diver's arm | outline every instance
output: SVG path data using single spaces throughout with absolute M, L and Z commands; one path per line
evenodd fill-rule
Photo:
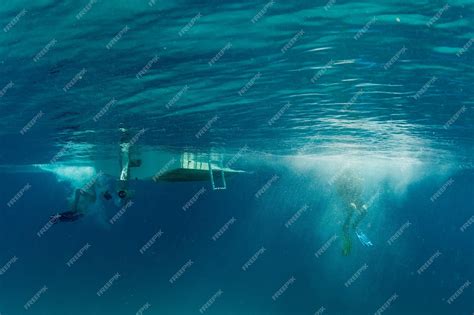
M 358 216 L 354 219 L 353 226 L 354 229 L 358 229 L 357 228 L 360 222 L 364 219 L 368 212 L 367 210 L 367 206 L 364 204 L 358 208 Z

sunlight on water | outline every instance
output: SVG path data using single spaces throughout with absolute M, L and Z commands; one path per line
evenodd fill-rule
M 92 167 L 88 166 L 74 166 L 52 165 L 37 165 L 37 167 L 44 171 L 53 173 L 59 182 L 65 181 L 71 184 L 73 187 L 78 188 L 82 187 L 88 183 L 97 174 L 96 170 Z

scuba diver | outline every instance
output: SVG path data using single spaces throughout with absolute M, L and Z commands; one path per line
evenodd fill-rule
M 361 199 L 361 193 L 362 195 L 361 186 L 362 182 L 361 178 L 357 177 L 349 171 L 347 171 L 338 178 L 336 182 L 336 190 L 346 204 L 345 210 L 346 214 L 346 217 L 343 223 L 342 231 L 343 245 L 342 253 L 346 256 L 350 254 L 352 247 L 352 243 L 351 230 L 354 231 L 360 241 L 366 246 L 373 246 L 372 242 L 367 237 L 358 227 L 360 223 L 365 217 L 367 214 L 368 207 Z

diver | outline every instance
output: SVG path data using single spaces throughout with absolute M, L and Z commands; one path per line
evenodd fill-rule
M 83 218 L 98 201 L 97 195 L 100 194 L 101 198 L 100 200 L 109 201 L 114 200 L 114 204 L 118 206 L 122 205 L 130 196 L 130 194 L 123 190 L 118 190 L 116 198 L 110 193 L 109 189 L 104 189 L 104 182 L 110 182 L 110 179 L 102 180 L 98 179 L 96 183 L 94 183 L 89 191 L 82 189 L 76 189 L 74 201 L 70 210 L 50 216 L 50 220 L 52 223 L 67 222 L 73 222 Z
M 120 128 L 122 135 L 120 141 L 120 159 L 119 159 L 121 171 L 119 177 L 119 182 L 117 192 L 117 196 L 123 201 L 130 198 L 134 193 L 128 189 L 128 184 L 130 176 L 130 168 L 136 167 L 140 167 L 142 161 L 139 159 L 131 159 L 131 148 L 136 140 L 138 134 L 131 138 L 128 130 L 124 128 Z
M 360 241 L 366 246 L 373 246 L 372 242 L 367 237 L 358 227 L 361 221 L 364 219 L 368 212 L 368 207 L 361 199 L 361 179 L 352 174 L 350 171 L 346 171 L 336 180 L 336 189 L 338 193 L 342 198 L 346 205 L 345 209 L 346 215 L 342 228 L 343 248 L 342 253 L 346 256 L 350 254 L 352 247 L 352 235 L 351 231 L 354 231 Z
M 97 173 L 96 177 L 90 186 L 86 188 L 76 189 L 75 194 L 74 201 L 70 210 L 50 216 L 51 223 L 66 222 L 73 222 L 83 218 L 88 211 L 98 200 L 97 196 L 100 195 L 102 200 L 109 201 L 113 200 L 116 206 L 121 206 L 129 200 L 133 196 L 134 192 L 128 189 L 128 184 L 130 176 L 130 168 L 141 166 L 141 159 L 134 160 L 130 158 L 130 149 L 133 145 L 134 139 L 130 139 L 128 131 L 124 128 L 120 128 L 122 135 L 120 141 L 120 153 L 119 157 L 120 169 L 119 179 L 113 190 L 111 183 L 115 181 L 111 176 L 105 175 L 101 172 Z

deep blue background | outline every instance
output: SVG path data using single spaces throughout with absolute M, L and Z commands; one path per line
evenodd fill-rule
M 133 183 L 136 193 L 133 206 L 111 227 L 101 223 L 97 212 L 76 223 L 55 225 L 39 239 L 36 235 L 51 214 L 67 208 L 66 198 L 73 192 L 68 184 L 58 183 L 51 174 L 3 174 L 0 189 L 1 202 L 0 223 L 0 267 L 15 255 L 20 259 L 0 278 L 0 310 L 2 315 L 31 314 L 133 314 L 148 301 L 153 306 L 143 314 L 194 314 L 219 288 L 224 292 L 206 312 L 210 314 L 312 314 L 324 305 L 328 314 L 372 314 L 393 294 L 400 296 L 385 313 L 393 314 L 469 314 L 474 310 L 471 286 L 450 306 L 445 302 L 465 281 L 474 279 L 473 226 L 463 233 L 459 229 L 473 214 L 474 200 L 471 171 L 463 171 L 451 176 L 455 181 L 434 204 L 428 199 L 447 179 L 428 176 L 413 183 L 403 196 L 395 195 L 387 186 L 363 223 L 375 247 L 365 248 L 355 240 L 352 254 L 347 257 L 342 256 L 340 238 L 318 259 L 313 254 L 335 234 L 340 234 L 340 223 L 323 221 L 324 213 L 334 200 L 325 183 L 307 174 L 299 173 L 283 166 L 255 167 L 256 173 L 237 176 L 229 180 L 229 190 L 216 192 L 211 191 L 208 183 Z M 289 230 L 284 223 L 306 202 L 310 207 Z M 181 208 L 203 185 L 208 190 L 186 213 Z M 190 259 L 195 263 L 172 286 L 167 280 Z M 45 284 L 49 290 L 27 312 L 22 307 Z M 138 251 L 160 228 L 165 234 L 143 255 Z M 87 242 L 92 246 L 70 269 L 65 263 Z M 10 209 L 5 205 L 28 182 L 33 187 Z M 270 298 L 292 275 L 297 279 L 280 298 L 274 301 Z M 391 247 L 385 242 L 408 220 L 412 223 Z M 102 297 L 95 294 L 117 271 L 121 276 Z M 267 249 L 247 271 L 241 271 L 242 265 L 263 246 Z M 420 276 L 415 272 L 438 250 L 443 254 Z M 275 174 L 281 177 L 258 199 L 253 195 Z M 365 262 L 369 266 L 350 287 L 346 288 L 344 284 Z M 233 216 L 237 221 L 216 241 L 210 239 Z M 103 208 L 104 217 L 110 218 L 119 210 L 112 203 Z

